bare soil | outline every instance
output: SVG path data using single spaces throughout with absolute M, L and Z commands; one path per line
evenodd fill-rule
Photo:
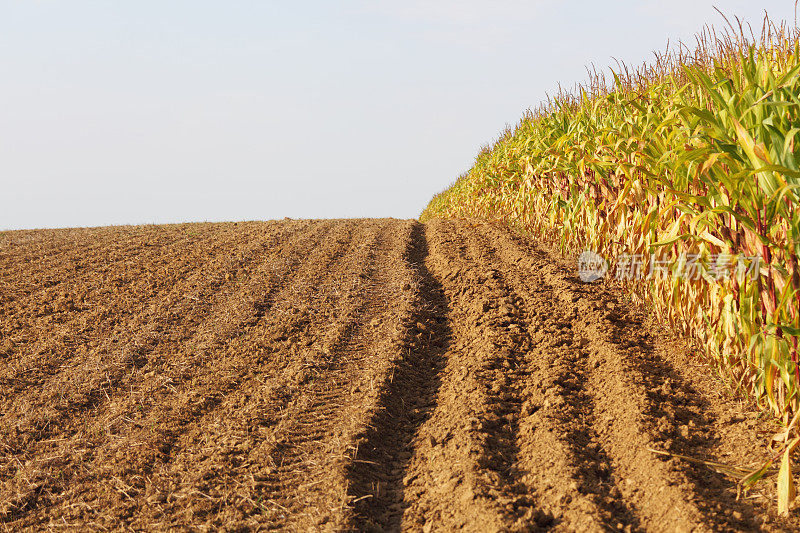
M 573 268 L 522 236 L 496 225 L 472 221 L 415 222 L 388 219 L 173 225 L 7 232 L 0 234 L 0 530 L 151 530 L 598 531 L 734 531 L 798 529 L 800 519 L 775 517 L 772 481 L 737 501 L 734 481 L 701 465 L 652 453 L 653 449 L 741 466 L 754 466 L 770 454 L 764 445 L 778 426 L 726 392 L 711 371 L 606 283 L 581 284 Z

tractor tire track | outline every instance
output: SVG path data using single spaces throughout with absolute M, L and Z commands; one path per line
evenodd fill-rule
M 445 364 L 444 356 L 450 341 L 447 302 L 441 287 L 425 265 L 429 252 L 424 227 L 415 223 L 402 257 L 404 268 L 400 278 L 403 288 L 415 291 L 411 298 L 404 301 L 400 313 L 400 327 L 395 336 L 396 340 L 391 349 L 396 355 L 389 369 L 384 372 L 373 407 L 369 409 L 370 418 L 357 440 L 357 449 L 348 466 L 350 506 L 349 529 L 362 530 L 398 530 L 407 505 L 404 500 L 404 479 L 413 453 L 414 441 L 420 427 L 430 416 L 440 384 L 439 375 Z

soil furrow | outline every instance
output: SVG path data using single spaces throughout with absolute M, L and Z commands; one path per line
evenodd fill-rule
M 274 371 L 272 362 L 267 359 L 272 341 L 282 342 L 283 333 L 308 323 L 309 317 L 297 312 L 280 321 L 285 323 L 269 337 L 263 338 L 260 334 L 267 311 L 291 301 L 294 283 L 303 280 L 308 272 L 328 268 L 344 256 L 346 247 L 352 239 L 351 229 L 344 222 L 320 223 L 315 230 L 300 232 L 299 237 L 274 252 L 271 259 L 262 262 L 243 287 L 224 299 L 201 330 L 187 342 L 183 350 L 187 358 L 182 365 L 177 365 L 166 358 L 165 363 L 170 387 L 162 387 L 150 392 L 148 403 L 155 407 L 165 403 L 157 397 L 167 398 L 177 392 L 181 395 L 181 402 L 155 413 L 155 418 L 147 416 L 157 427 L 156 435 L 144 437 L 158 453 L 144 457 L 153 473 L 147 483 L 140 485 L 141 493 L 157 500 L 163 494 L 171 494 L 178 508 L 186 504 L 183 498 L 207 499 L 200 489 L 186 491 L 180 480 L 169 475 L 172 465 L 182 465 L 184 473 L 191 462 L 179 455 L 181 450 L 202 442 L 224 456 L 241 447 L 241 435 L 216 435 L 202 429 L 194 431 L 217 411 L 243 406 L 242 397 L 236 397 L 236 391 L 246 387 L 253 374 L 268 374 Z M 138 459 L 135 455 L 126 457 L 133 462 Z
M 292 406 L 299 403 L 310 408 L 315 404 L 308 401 L 320 380 L 330 383 L 337 381 L 323 378 L 334 371 L 333 352 L 341 351 L 335 344 L 350 331 L 341 325 L 352 322 L 351 304 L 357 301 L 369 281 L 359 275 L 358 264 L 368 265 L 367 257 L 380 228 L 382 240 L 393 228 L 335 223 L 338 228 L 320 246 L 331 251 L 307 259 L 264 308 L 265 314 L 249 330 L 248 334 L 232 342 L 232 352 L 260 354 L 247 365 L 236 368 L 235 388 L 225 391 L 219 402 L 193 420 L 178 437 L 166 461 L 158 464 L 142 493 L 147 503 L 136 523 L 148 523 L 159 515 L 173 527 L 202 520 L 213 527 L 232 522 L 252 525 L 265 522 L 275 526 L 283 522 L 281 507 L 297 507 L 287 496 L 299 487 L 307 488 L 301 481 L 292 486 L 290 479 L 279 493 L 270 487 L 275 465 L 272 457 L 275 446 L 281 439 L 302 446 L 303 440 L 319 447 L 320 442 L 315 443 L 296 432 L 276 431 Z M 313 430 L 308 437 L 329 437 L 330 433 Z M 316 419 L 316 426 L 326 427 L 325 419 Z M 325 455 L 318 454 L 314 462 L 325 460 Z M 349 346 L 341 349 L 349 353 Z
M 557 529 L 572 530 L 595 530 L 629 528 L 637 529 L 639 525 L 635 510 L 628 507 L 619 497 L 618 479 L 612 462 L 600 444 L 592 423 L 594 416 L 592 398 L 586 388 L 588 355 L 572 330 L 572 317 L 566 315 L 560 303 L 549 298 L 550 290 L 537 270 L 521 271 L 515 261 L 504 261 L 492 240 L 483 236 L 477 227 L 464 237 L 483 251 L 487 262 L 496 266 L 515 288 L 516 293 L 521 297 L 520 306 L 527 321 L 533 347 L 526 359 L 530 377 L 526 386 L 531 399 L 525 409 L 519 435 L 521 451 L 520 467 L 530 473 L 528 483 L 547 511 Z
M 429 418 L 440 384 L 439 374 L 444 366 L 444 354 L 448 347 L 450 334 L 447 317 L 447 304 L 441 286 L 429 272 L 426 262 L 429 251 L 423 226 L 415 224 L 403 256 L 404 269 L 401 280 L 404 288 L 414 288 L 413 299 L 405 301 L 400 313 L 401 330 L 392 349 L 397 355 L 379 386 L 375 406 L 370 409 L 371 415 L 365 430 L 358 438 L 358 447 L 348 467 L 349 492 L 352 502 L 350 526 L 358 530 L 398 530 L 407 504 L 404 500 L 404 480 L 413 451 L 414 440 L 420 427 Z
M 197 264 L 179 280 L 161 286 L 159 291 L 150 290 L 148 283 L 137 279 L 154 269 L 142 261 L 142 270 L 125 286 L 116 288 L 108 295 L 111 305 L 90 305 L 85 311 L 67 307 L 61 312 L 71 318 L 61 322 L 56 335 L 39 320 L 27 328 L 43 332 L 36 337 L 16 341 L 27 348 L 19 357 L 8 357 L 0 376 L 0 382 L 8 393 L 0 403 L 3 413 L 14 411 L 14 406 L 8 403 L 16 393 L 26 393 L 35 389 L 57 389 L 62 376 L 69 376 L 72 398 L 37 398 L 44 403 L 68 410 L 87 408 L 100 396 L 109 393 L 106 385 L 104 394 L 90 385 L 87 390 L 75 382 L 75 369 L 91 366 L 93 375 L 105 375 L 104 382 L 112 387 L 117 377 L 147 360 L 147 355 L 166 328 L 193 327 L 202 320 L 212 306 L 211 295 L 222 290 L 259 258 L 264 250 L 279 243 L 290 233 L 288 227 L 271 235 L 269 240 L 257 239 L 243 250 L 237 250 L 241 245 L 235 241 L 202 253 L 213 258 Z M 132 341 L 120 343 L 120 331 L 135 330 L 137 334 Z M 75 348 L 85 344 L 82 339 L 96 339 L 90 349 L 75 353 Z M 103 281 L 95 281 L 99 287 Z
M 449 223 L 437 221 L 428 225 L 431 245 L 430 269 L 440 282 L 449 301 L 452 336 L 436 407 L 429 421 L 423 425 L 416 440 L 415 452 L 406 480 L 406 498 L 409 504 L 404 517 L 403 528 L 431 527 L 449 529 L 494 530 L 517 524 L 545 524 L 548 518 L 541 513 L 522 482 L 525 473 L 512 468 L 519 451 L 515 437 L 524 399 L 516 383 L 525 377 L 520 358 L 529 349 L 520 320 L 516 297 L 509 291 L 496 271 L 483 265 Z
M 321 347 L 325 358 L 315 364 L 316 369 L 313 378 L 300 397 L 283 411 L 274 433 L 277 444 L 272 452 L 273 472 L 267 479 L 266 489 L 272 492 L 272 509 L 276 516 L 284 517 L 287 509 L 295 512 L 278 521 L 277 525 L 297 530 L 322 526 L 333 527 L 341 523 L 347 500 L 347 482 L 342 468 L 352 450 L 355 433 L 362 424 L 361 408 L 353 409 L 349 406 L 362 404 L 373 389 L 374 371 L 379 372 L 386 354 L 380 329 L 387 329 L 395 319 L 393 310 L 387 306 L 390 297 L 400 292 L 386 275 L 393 270 L 396 251 L 404 242 L 397 239 L 398 228 L 387 225 L 374 235 L 373 240 L 362 247 L 365 256 L 354 255 L 350 273 L 362 281 L 363 290 L 356 290 L 342 297 L 338 306 L 346 311 L 333 325 Z M 309 479 L 315 480 L 314 486 L 307 489 L 302 482 Z M 359 371 L 367 373 L 359 379 Z M 369 376 L 370 386 L 364 381 Z
M 126 376 L 132 385 L 115 387 L 124 396 L 118 401 L 112 401 L 107 391 L 100 392 L 106 402 L 102 410 L 94 408 L 83 417 L 72 419 L 69 438 L 75 453 L 60 458 L 56 466 L 82 479 L 113 476 L 120 477 L 131 471 L 145 469 L 161 456 L 168 456 L 172 444 L 179 434 L 181 426 L 201 412 L 211 409 L 219 403 L 225 390 L 235 386 L 236 370 L 232 369 L 226 371 L 207 358 L 212 350 L 219 349 L 237 328 L 244 326 L 259 312 L 248 291 L 240 288 L 227 295 L 222 295 L 206 321 L 200 323 L 192 333 L 193 341 L 179 348 L 179 357 L 174 353 L 176 339 L 168 338 L 157 344 L 147 358 L 147 364 L 137 370 L 145 378 L 158 375 L 156 380 L 135 381 L 132 376 Z M 52 484 L 62 486 L 70 480 L 67 476 L 49 477 L 45 470 L 37 475 L 48 482 L 33 491 L 27 490 L 18 497 L 17 518 L 47 502 L 47 498 L 36 497 Z M 41 447 L 34 443 L 42 441 L 41 425 L 33 425 L 34 433 L 17 430 L 17 439 L 9 442 L 8 447 L 19 456 L 33 456 Z M 312 244 L 327 232 L 325 227 L 321 231 L 300 231 L 290 249 L 302 249 Z M 197 394 L 203 388 L 197 371 L 204 367 L 209 367 L 204 373 L 214 385 L 208 392 Z M 93 444 L 103 433 L 118 434 L 117 438 L 98 447 Z M 88 449 L 96 464 L 106 464 L 98 470 L 88 469 L 84 462 Z M 163 401 L 181 392 L 177 388 L 188 379 L 189 392 L 180 394 L 181 401 Z M 278 286 L 285 281 L 282 273 L 273 274 L 268 264 L 262 266 L 265 275 L 282 278 L 274 282 Z M 264 293 L 263 283 L 256 282 L 255 293 Z M 43 430 L 56 431 L 59 426 L 48 423 Z M 103 492 L 103 482 L 93 487 L 92 492 Z M 38 410 L 39 416 L 54 416 L 47 411 Z M 298 253 L 295 265 L 308 255 Z M 284 266 L 291 270 L 293 263 Z M 86 371 L 98 370 L 89 366 Z M 106 459 L 117 459 L 107 464 Z
M 139 253 L 146 244 L 135 239 L 126 242 L 127 246 L 123 249 L 118 244 L 120 240 L 130 236 L 112 232 L 101 232 L 89 230 L 49 230 L 49 240 L 43 233 L 38 240 L 27 244 L 19 237 L 2 239 L 0 258 L 0 265 L 16 282 L 12 285 L 1 285 L 0 298 L 0 306 L 12 302 L 55 286 L 69 282 L 76 274 L 85 272 L 94 264 L 109 264 L 108 258 L 111 253 L 119 254 L 116 262 L 126 261 Z M 74 234 L 74 240 L 67 240 L 68 234 Z
M 29 425 L 44 428 L 53 424 L 60 425 L 60 419 L 76 411 L 92 409 L 122 385 L 131 371 L 142 368 L 159 345 L 184 341 L 208 317 L 215 305 L 213 297 L 223 295 L 227 287 L 236 283 L 237 273 L 248 272 L 249 265 L 261 257 L 262 248 L 267 249 L 279 243 L 287 232 L 280 232 L 271 239 L 246 248 L 244 252 L 237 254 L 238 259 L 227 260 L 212 272 L 203 265 L 185 279 L 173 284 L 167 289 L 170 294 L 153 294 L 140 303 L 128 303 L 135 311 L 123 313 L 103 311 L 114 332 L 93 331 L 91 327 L 65 326 L 67 336 L 78 334 L 82 337 L 100 337 L 99 342 L 79 355 L 72 355 L 72 347 L 77 341 L 65 341 L 57 336 L 38 350 L 50 354 L 46 359 L 33 353 L 27 354 L 7 366 L 6 370 L 21 369 L 28 375 L 27 369 L 36 369 L 40 377 L 28 377 L 23 381 L 6 375 L 4 379 L 16 382 L 3 399 L 3 413 L 13 415 L 17 408 L 48 413 L 46 421 L 31 420 Z M 126 330 L 135 331 L 134 339 L 123 339 L 117 332 Z M 22 399 L 14 400 L 14 392 L 23 393 Z M 201 300 L 192 293 L 209 295 Z M 47 438 L 46 431 L 38 434 L 37 438 Z M 182 330 L 186 332 L 177 339 L 175 333 Z M 298 232 L 298 236 L 307 237 L 305 232 Z
M 98 244 L 75 250 L 73 244 L 69 249 L 55 255 L 50 255 L 44 250 L 37 250 L 34 265 L 28 264 L 18 266 L 18 270 L 9 272 L 19 281 L 15 286 L 1 292 L 0 305 L 22 307 L 50 291 L 56 290 L 65 285 L 84 284 L 91 281 L 91 277 L 98 277 L 102 280 L 108 273 L 128 270 L 127 266 L 151 262 L 152 266 L 166 267 L 175 251 L 195 247 L 203 249 L 225 242 L 218 239 L 221 230 L 217 230 L 192 237 L 174 231 L 165 233 L 159 240 L 151 239 L 146 232 L 132 232 L 123 239 L 110 235 Z
M 680 468 L 677 461 L 666 463 L 647 448 L 671 449 L 693 456 L 708 456 L 713 440 L 709 420 L 705 417 L 699 395 L 678 376 L 650 345 L 640 323 L 627 317 L 625 309 L 606 295 L 602 298 L 590 286 L 573 279 L 563 270 L 541 256 L 523 248 L 504 229 L 487 228 L 490 235 L 505 245 L 500 248 L 507 251 L 505 262 L 523 266 L 522 257 L 538 258 L 526 266 L 544 274 L 540 281 L 547 299 L 558 302 L 562 317 L 569 321 L 573 344 L 581 347 L 581 364 L 571 364 L 583 369 L 580 378 L 584 398 L 575 404 L 587 406 L 591 416 L 585 419 L 585 428 L 594 452 L 601 454 L 607 466 L 603 469 L 614 486 L 602 496 L 612 517 L 638 516 L 630 525 L 650 530 L 692 529 L 709 527 L 738 529 L 744 526 L 752 513 L 718 490 L 711 501 L 728 500 L 728 513 L 720 513 L 718 509 L 706 510 L 701 502 L 711 496 L 706 488 L 702 498 L 696 491 L 691 469 Z M 675 426 L 682 423 L 693 432 L 692 439 L 687 439 L 689 431 L 682 431 Z M 626 511 L 613 512 L 620 502 L 629 502 Z M 586 464 L 595 457 L 588 455 L 581 463 Z M 664 391 L 677 394 L 654 394 L 650 391 Z M 707 485 L 707 475 L 702 484 Z M 745 527 L 755 527 L 752 522 Z

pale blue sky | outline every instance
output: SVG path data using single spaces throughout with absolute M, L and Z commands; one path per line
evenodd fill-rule
M 216 1 L 0 0 L 0 229 L 201 221 L 379 216 L 416 217 L 432 196 L 469 168 L 478 150 L 556 89 L 586 79 L 585 66 L 610 67 L 615 59 L 639 64 L 672 40 L 691 40 L 704 23 L 723 24 L 712 6 L 759 23 L 766 8 L 774 19 L 794 20 L 793 1 L 713 1 L 697 0 L 596 2 L 580 1 L 464 1 L 330 2 Z

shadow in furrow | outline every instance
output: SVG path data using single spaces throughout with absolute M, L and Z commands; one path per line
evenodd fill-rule
M 585 284 L 576 276 L 562 266 L 559 270 L 570 292 L 596 302 L 612 303 L 612 310 L 608 315 L 608 342 L 623 355 L 627 374 L 637 388 L 646 394 L 646 402 L 641 417 L 649 437 L 655 448 L 686 456 L 714 460 L 721 441 L 717 431 L 718 426 L 707 400 L 656 347 L 653 336 L 645 330 L 644 316 L 622 303 L 612 290 Z M 735 498 L 735 483 L 706 468 L 697 468 L 677 460 L 653 456 L 653 465 L 660 461 L 671 461 L 671 470 L 684 474 L 688 493 L 685 497 L 692 500 L 707 523 L 722 530 L 758 529 L 760 521 L 747 501 Z M 538 258 L 547 259 L 547 253 L 529 248 L 530 254 Z M 680 483 L 680 476 L 675 476 L 670 484 Z M 720 508 L 726 509 L 728 513 L 719 513 Z
M 518 294 L 513 282 L 506 278 L 505 272 L 492 268 L 487 279 L 483 284 L 486 291 L 481 298 L 486 298 L 480 324 L 486 334 L 492 335 L 488 340 L 492 347 L 484 354 L 484 363 L 475 375 L 486 384 L 497 383 L 497 371 L 501 369 L 505 380 L 499 391 L 490 390 L 487 399 L 487 410 L 482 424 L 487 433 L 483 448 L 483 455 L 478 461 L 478 467 L 497 474 L 494 488 L 506 498 L 511 498 L 515 504 L 504 509 L 505 520 L 515 521 L 521 519 L 536 506 L 523 480 L 528 472 L 520 464 L 521 445 L 520 423 L 526 392 L 524 386 L 530 375 L 525 359 L 531 348 L 531 340 L 529 335 L 520 332 L 528 332 L 529 325 L 523 299 Z M 474 265 L 475 270 L 481 265 L 502 266 L 496 250 L 489 241 L 472 232 L 466 235 L 461 227 L 456 231 L 467 245 L 461 247 L 462 261 Z M 505 310 L 498 315 L 492 300 L 505 302 Z M 537 514 L 539 521 L 548 521 L 544 515 Z
M 440 375 L 445 365 L 445 354 L 449 346 L 451 335 L 448 318 L 448 304 L 442 286 L 428 270 L 425 260 L 429 253 L 424 226 L 417 224 L 413 229 L 405 257 L 415 275 L 419 288 L 408 325 L 399 341 L 400 352 L 378 394 L 377 407 L 368 424 L 367 429 L 358 440 L 360 444 L 347 470 L 353 514 L 351 527 L 358 530 L 399 530 L 405 509 L 403 480 L 412 456 L 414 439 L 419 429 L 431 415 L 441 383 Z
M 556 417 L 560 420 L 561 440 L 572 455 L 572 463 L 575 468 L 577 488 L 581 494 L 589 495 L 601 514 L 600 518 L 608 528 L 620 523 L 635 531 L 641 530 L 642 525 L 635 509 L 620 498 L 618 485 L 620 476 L 609 453 L 600 443 L 600 437 L 594 427 L 596 423 L 596 400 L 586 386 L 590 373 L 586 351 L 573 347 L 575 341 L 571 325 L 566 329 L 561 329 L 562 340 L 546 348 L 564 368 L 563 373 L 554 381 L 552 390 L 557 390 L 563 402 Z M 528 293 L 519 307 L 535 329 L 548 329 L 571 323 L 573 319 L 563 313 L 551 296 L 558 291 L 544 279 L 538 279 L 539 290 L 535 292 L 525 291 L 525 273 L 520 272 L 519 267 L 513 258 L 509 259 L 501 250 L 495 247 L 491 235 L 485 231 L 471 235 L 488 253 L 488 261 L 503 268 L 510 276 L 509 286 L 522 288 L 521 294 Z M 550 309 L 543 315 L 530 313 L 531 307 L 539 311 Z M 546 301 L 540 299 L 544 295 Z
M 596 400 L 583 384 L 589 379 L 585 363 L 576 358 L 569 363 L 575 367 L 574 381 L 558 383 L 566 390 L 563 396 L 565 400 L 562 416 L 564 430 L 563 441 L 572 454 L 579 490 L 582 494 L 595 495 L 592 499 L 601 513 L 600 519 L 608 528 L 613 528 L 615 524 L 624 524 L 630 531 L 641 531 L 643 526 L 635 508 L 622 498 L 619 486 L 622 480 L 611 456 L 601 443 L 601 437 L 594 428 L 596 422 Z M 583 424 L 570 424 L 569 420 L 581 420 Z
M 667 451 L 686 456 L 715 460 L 715 449 L 721 444 L 715 430 L 717 423 L 706 400 L 680 374 L 670 363 L 659 356 L 650 336 L 645 334 L 632 339 L 627 327 L 630 323 L 622 317 L 612 315 L 611 340 L 619 346 L 629 348 L 627 362 L 646 384 L 661 384 L 657 386 L 644 386 L 648 400 L 647 420 L 658 421 L 651 426 L 656 441 Z M 698 495 L 698 508 L 708 521 L 724 529 L 736 530 L 742 528 L 757 529 L 759 521 L 752 508 L 733 496 L 736 486 L 734 482 L 707 468 L 694 468 L 678 461 L 676 467 L 683 471 L 692 487 L 692 492 Z M 725 507 L 731 510 L 730 514 L 722 515 L 713 509 L 714 502 L 724 502 Z M 733 511 L 738 511 L 740 517 L 735 519 Z

